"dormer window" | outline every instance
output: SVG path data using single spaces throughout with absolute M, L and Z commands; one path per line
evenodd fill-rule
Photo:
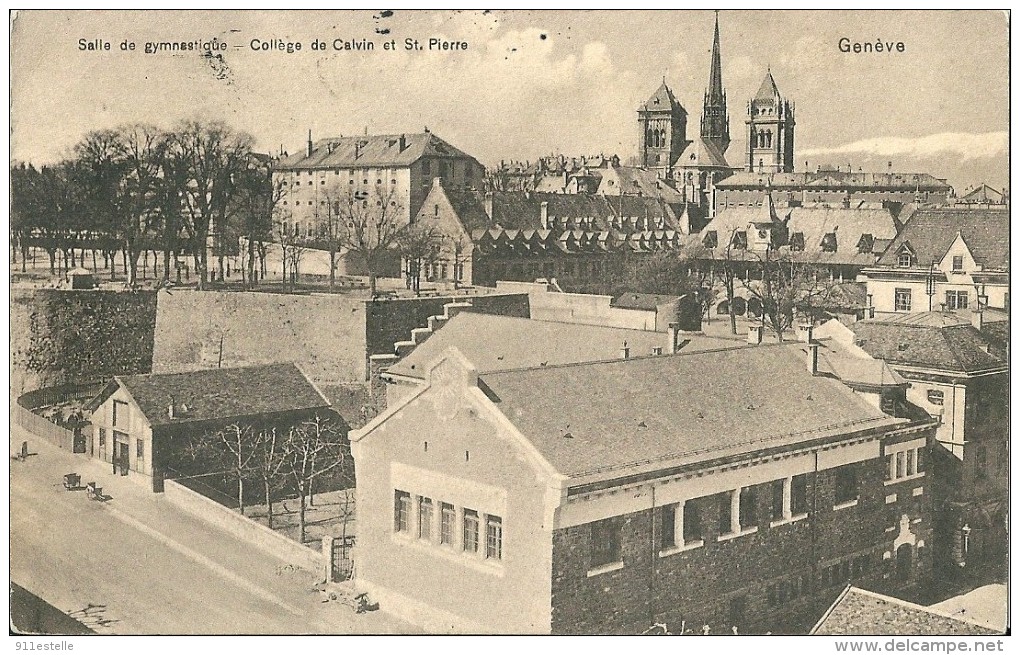
M 821 250 L 824 252 L 837 252 L 837 241 L 835 232 L 831 232 L 824 235 L 821 242 Z
M 717 247 L 718 243 L 718 236 L 716 231 L 712 230 L 707 232 L 703 240 L 704 245 L 708 248 L 713 248 Z
M 952 269 L 955 273 L 963 270 L 963 256 L 953 256 L 952 261 Z
M 874 237 L 870 234 L 862 234 L 862 235 L 858 243 L 858 253 L 865 254 L 873 252 L 874 244 Z
M 795 232 L 791 234 L 790 241 L 790 247 L 791 251 L 803 251 L 805 247 L 805 238 L 803 232 Z
M 911 253 L 905 250 L 900 252 L 898 256 L 898 266 L 902 268 L 910 268 L 913 264 L 913 257 Z
M 747 249 L 747 235 L 746 231 L 736 231 L 733 235 L 731 246 L 736 249 Z

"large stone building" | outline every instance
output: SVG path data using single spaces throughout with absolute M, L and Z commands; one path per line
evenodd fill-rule
M 351 437 L 357 473 L 359 540 L 354 552 L 358 586 L 387 610 L 433 630 L 512 633 L 641 633 L 653 624 L 710 626 L 713 632 L 805 631 L 849 580 L 882 591 L 904 592 L 927 580 L 930 570 L 930 498 L 924 458 L 913 457 L 910 476 L 886 482 L 899 453 L 927 450 L 935 422 L 905 401 L 900 381 L 886 386 L 850 386 L 818 371 L 817 343 L 752 347 L 480 373 L 455 347 L 425 368 L 424 383 Z M 712 384 L 707 386 L 698 371 L 712 371 Z
M 343 207 L 351 200 L 370 206 L 386 202 L 398 224 L 405 224 L 418 212 L 434 178 L 441 178 L 448 187 L 458 189 L 483 188 L 485 168 L 475 159 L 426 129 L 424 133 L 335 137 L 321 139 L 313 143 L 310 132 L 306 150 L 284 157 L 274 166 L 273 183 L 282 187 L 282 196 L 277 206 L 285 231 L 296 236 L 313 238 L 319 235 L 323 224 L 332 211 L 336 217 L 338 203 Z
M 795 127 L 794 104 L 788 99 L 782 97 L 769 69 L 755 96 L 748 104 L 748 114 L 745 122 L 747 129 L 743 166 L 745 170 L 761 173 L 792 173 L 794 166 L 794 137 Z

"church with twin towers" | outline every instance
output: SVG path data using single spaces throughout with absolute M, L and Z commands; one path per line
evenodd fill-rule
M 731 144 L 729 112 L 722 74 L 719 20 L 717 11 L 716 16 L 708 86 L 705 92 L 700 123 L 697 134 L 688 123 L 688 114 L 664 80 L 652 96 L 638 108 L 639 138 L 638 165 L 655 172 L 682 192 L 687 202 L 710 207 L 715 183 L 740 170 L 765 174 L 794 172 L 795 105 L 781 95 L 770 70 L 766 74 L 755 96 L 746 103 L 744 140 Z

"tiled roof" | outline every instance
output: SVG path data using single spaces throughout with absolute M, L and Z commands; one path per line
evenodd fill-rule
M 883 318 L 856 322 L 851 328 L 855 334 L 855 343 L 873 357 L 895 364 L 957 372 L 974 372 L 1006 366 L 1005 360 L 986 351 L 990 341 L 969 324 L 961 324 L 940 326 L 899 322 L 886 322 Z
M 329 402 L 294 364 L 287 363 L 245 367 L 223 368 L 180 373 L 136 375 L 116 377 L 114 384 L 120 384 L 128 391 L 152 426 L 171 425 L 189 422 L 226 419 L 329 407 Z M 173 420 L 167 415 L 171 397 L 177 409 L 176 416 Z
M 486 229 L 492 226 L 492 222 L 485 212 L 483 195 L 477 192 L 465 190 L 454 190 L 443 187 L 443 191 L 457 215 L 462 225 L 469 233 L 473 230 L 480 229 Z
M 650 355 L 654 346 L 666 349 L 667 337 L 665 333 L 617 328 L 541 321 L 468 312 L 460 312 L 408 355 L 388 369 L 391 374 L 423 379 L 427 365 L 451 346 L 456 346 L 477 368 L 480 373 L 568 363 L 598 361 L 621 358 L 621 350 L 626 342 L 632 356 Z
M 703 167 L 730 168 L 722 152 L 711 142 L 696 136 L 685 148 L 676 162 L 677 167 Z
M 679 300 L 679 296 L 656 294 L 630 293 L 624 293 L 612 299 L 612 306 L 628 309 L 654 310 L 659 306 L 668 303 L 674 302 Z
M 982 184 L 958 199 L 962 202 L 980 202 L 1001 203 L 1005 201 L 1005 196 L 1002 192 L 995 189 L 986 184 Z
M 676 217 L 670 208 L 662 201 L 649 197 L 543 193 L 533 192 L 493 192 L 493 222 L 507 229 L 547 229 L 541 224 L 542 202 L 547 203 L 547 215 L 552 218 L 593 219 L 591 229 L 604 230 L 612 228 L 611 221 L 617 217 L 635 218 L 641 223 L 647 216 L 653 223 L 648 229 L 655 229 L 655 220 L 662 219 L 665 229 L 676 229 Z
M 420 134 L 351 136 L 320 139 L 315 142 L 310 157 L 304 149 L 285 158 L 277 164 L 276 169 L 336 168 L 395 167 L 409 166 L 423 157 L 472 158 L 429 131 Z M 405 145 L 404 149 L 399 148 L 402 137 Z
M 908 241 L 915 254 L 915 262 L 926 267 L 932 262 L 940 263 L 959 233 L 962 236 L 976 262 L 986 269 L 1009 270 L 1009 210 L 1001 208 L 941 208 L 937 209 L 919 209 L 913 215 L 879 261 L 879 265 L 896 266 L 901 243 Z
M 950 188 L 946 182 L 926 173 L 873 173 L 842 171 L 825 171 L 771 174 L 747 171 L 740 171 L 715 184 L 719 189 L 748 187 L 765 189 L 767 185 L 777 190 L 814 188 L 820 185 L 820 180 L 827 180 L 829 184 L 835 187 L 850 190 L 861 188 L 877 188 L 915 191 L 936 189 L 946 191 Z
M 848 586 L 811 630 L 811 635 L 871 635 L 932 636 L 982 635 L 1003 634 L 993 628 L 964 620 L 939 611 L 895 598 Z
M 894 238 L 897 232 L 898 224 L 889 209 L 866 209 L 815 207 L 776 208 L 776 217 L 781 222 L 785 222 L 787 238 L 792 239 L 798 233 L 803 240 L 803 251 L 796 255 L 800 258 L 808 257 L 817 263 L 867 265 L 874 264 L 877 256 L 874 244 L 876 240 Z M 690 236 L 688 242 L 695 245 L 701 244 L 709 231 L 716 231 L 719 248 L 726 248 L 726 235 L 747 229 L 750 224 L 762 222 L 765 215 L 761 206 L 753 207 L 731 207 L 724 209 L 698 233 Z M 836 252 L 823 252 L 822 243 L 828 235 L 835 235 Z M 861 252 L 859 245 L 864 234 L 871 237 L 870 247 Z
M 683 203 L 683 195 L 658 177 L 654 171 L 638 167 L 628 166 L 618 166 L 611 169 L 616 173 L 623 194 L 637 195 L 639 194 L 645 197 L 660 199 L 669 204 L 676 205 Z
M 667 85 L 663 82 L 653 95 L 639 108 L 639 110 L 650 111 L 671 111 L 678 110 L 686 114 L 686 110 L 682 106 L 676 99 L 674 95 Z
M 883 414 L 836 379 L 809 374 L 803 344 L 781 344 L 652 357 L 484 374 L 482 379 L 499 409 L 559 472 L 570 477 L 615 477 L 636 471 L 647 471 L 795 444 L 871 428 L 895 425 L 903 421 Z M 754 384 L 752 380 L 768 380 L 769 384 Z
M 881 387 L 903 385 L 907 382 L 881 359 L 869 359 L 827 352 L 819 354 L 819 369 L 831 373 L 845 383 L 851 385 L 863 385 Z
M 769 70 L 763 80 L 755 96 L 754 100 L 772 100 L 778 98 L 780 95 L 777 85 Z

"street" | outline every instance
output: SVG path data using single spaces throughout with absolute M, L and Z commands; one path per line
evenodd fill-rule
M 319 579 L 318 575 L 296 568 L 175 507 L 134 480 L 112 476 L 108 469 L 84 457 L 62 451 L 13 427 L 11 451 L 27 438 L 32 454 L 23 462 L 11 460 L 11 580 L 102 634 L 372 634 L 417 631 L 414 627 L 379 611 L 359 615 L 340 602 L 323 602 L 324 595 L 312 588 Z M 105 502 L 89 501 L 84 491 L 66 491 L 61 476 L 72 471 L 82 475 L 82 485 L 94 479 L 110 498 Z

